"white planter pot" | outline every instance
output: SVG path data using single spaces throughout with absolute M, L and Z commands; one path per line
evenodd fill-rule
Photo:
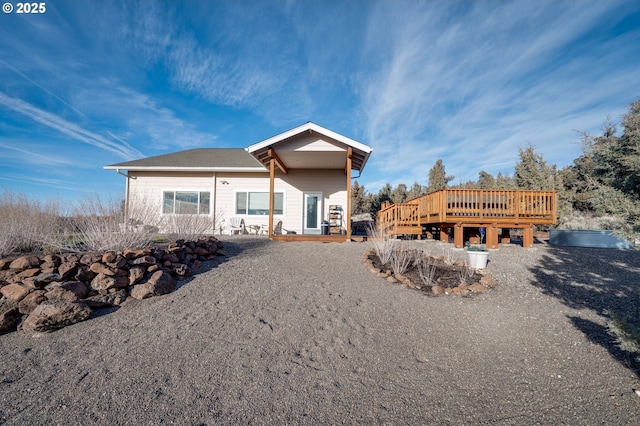
M 488 256 L 488 251 L 468 251 L 469 261 L 469 267 L 475 269 L 482 269 L 486 268 Z

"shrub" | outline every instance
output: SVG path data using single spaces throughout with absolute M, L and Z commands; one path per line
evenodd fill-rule
M 45 241 L 50 240 L 63 228 L 64 222 L 61 218 L 61 202 L 55 200 L 39 201 L 20 192 L 16 193 L 4 188 L 0 194 L 0 255 L 6 255 L 15 251 L 28 252 L 41 252 L 46 247 Z
M 376 253 L 382 264 L 387 265 L 391 260 L 392 255 L 396 244 L 396 240 L 389 239 L 384 237 L 382 233 L 378 226 L 372 225 L 367 226 L 367 234 L 372 245 Z
M 408 249 L 404 247 L 396 246 L 391 252 L 390 262 L 391 268 L 395 274 L 404 274 L 407 270 L 409 266 L 414 259 L 415 255 L 415 251 Z
M 418 274 L 421 280 L 424 284 L 428 286 L 432 286 L 436 285 L 437 281 L 437 270 L 436 265 L 434 259 L 430 255 L 423 253 L 418 252 L 415 260 L 415 264 L 417 268 Z

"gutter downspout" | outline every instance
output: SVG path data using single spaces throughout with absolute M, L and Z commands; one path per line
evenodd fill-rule
M 129 183 L 130 179 L 136 179 L 136 176 L 129 176 L 128 172 L 126 174 L 120 171 L 120 169 L 116 169 L 117 173 L 125 177 L 126 179 L 125 201 L 124 206 L 124 226 L 125 232 L 129 232 L 129 207 L 130 189 L 130 185 Z
M 217 220 L 217 174 L 215 171 L 213 174 L 213 218 L 212 229 L 213 227 L 212 235 L 215 235 Z

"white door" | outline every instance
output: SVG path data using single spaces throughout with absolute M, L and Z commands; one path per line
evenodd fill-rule
M 303 218 L 303 234 L 321 234 L 322 208 L 322 193 L 318 192 L 310 192 L 308 193 L 304 193 Z

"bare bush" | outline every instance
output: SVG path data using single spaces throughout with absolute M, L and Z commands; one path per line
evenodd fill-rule
M 377 226 L 373 225 L 368 225 L 367 230 L 367 234 L 376 254 L 380 260 L 383 265 L 387 265 L 391 260 L 392 255 L 396 244 L 396 240 L 389 239 L 384 237 L 382 232 Z
M 391 252 L 390 262 L 391 268 L 395 274 L 404 274 L 413 260 L 415 255 L 415 251 L 400 246 L 396 246 Z
M 85 197 L 79 201 L 68 218 L 63 235 L 58 236 L 52 244 L 56 244 L 62 250 L 81 252 L 86 251 L 96 251 L 119 250 L 130 248 L 144 248 L 151 244 L 158 228 L 152 224 L 146 225 L 142 219 L 131 219 L 125 223 L 123 205 L 120 200 L 113 198 L 102 198 L 94 195 Z M 153 224 L 154 219 L 150 219 Z
M 417 268 L 418 274 L 421 280 L 424 284 L 428 286 L 432 286 L 436 285 L 437 274 L 437 270 L 436 266 L 435 261 L 430 255 L 423 253 L 417 253 L 415 260 L 415 264 Z
M 53 200 L 40 201 L 34 198 L 29 197 L 22 193 L 18 193 L 4 189 L 0 194 L 0 255 L 5 255 L 16 251 L 29 252 L 41 252 L 45 248 L 43 241 L 50 239 L 52 235 L 58 234 L 64 223 L 60 220 L 61 202 Z
M 461 284 L 466 284 L 470 282 L 471 278 L 473 275 L 473 270 L 467 266 L 466 265 L 464 266 L 458 270 L 458 274 L 459 280 Z
M 215 228 L 211 217 L 199 215 L 171 215 L 165 217 L 161 228 L 164 233 L 168 234 L 170 239 L 181 239 L 185 238 L 190 239 L 196 239 L 203 236 L 212 234 Z

